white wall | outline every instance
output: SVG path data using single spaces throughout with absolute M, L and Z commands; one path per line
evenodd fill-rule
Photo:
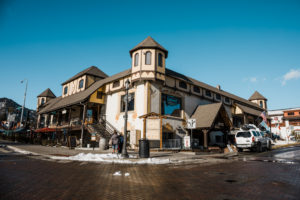
M 143 135 L 143 120 L 138 117 L 145 114 L 144 106 L 145 104 L 145 95 L 146 93 L 144 84 L 139 84 L 134 88 L 129 90 L 129 93 L 134 92 L 135 94 L 134 110 L 132 111 L 128 111 L 128 117 L 127 130 L 130 131 L 140 130 L 141 131 L 141 135 Z M 124 112 L 120 112 L 121 98 L 121 96 L 125 94 L 125 91 L 122 91 L 107 95 L 106 108 L 106 120 L 116 127 L 119 131 L 123 133 L 124 131 Z

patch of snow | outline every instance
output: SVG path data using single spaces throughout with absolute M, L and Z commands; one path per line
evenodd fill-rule
M 284 140 L 276 140 L 278 141 L 274 142 L 274 145 L 283 145 L 297 143 L 294 141 L 288 140 L 290 141 Z
M 115 172 L 113 175 L 116 176 L 121 176 L 122 175 L 120 171 Z
M 166 158 L 162 159 L 157 158 L 139 159 L 132 159 L 137 157 L 133 155 L 129 155 L 129 159 L 123 159 L 120 154 L 110 154 L 112 153 L 104 154 L 98 154 L 86 153 L 88 154 L 82 153 L 80 153 L 74 156 L 66 157 L 53 156 L 49 157 L 52 159 L 65 160 L 83 161 L 102 162 L 110 163 L 129 164 L 166 164 L 170 163 L 170 159 Z
M 127 172 L 126 174 L 125 172 L 125 176 L 130 176 L 130 173 Z
M 19 149 L 19 148 L 12 146 L 8 145 L 10 146 L 7 146 L 8 148 L 18 153 L 24 154 L 27 155 L 39 155 L 33 152 L 28 151 Z

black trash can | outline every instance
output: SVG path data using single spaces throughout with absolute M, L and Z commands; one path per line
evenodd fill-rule
M 139 157 L 142 158 L 149 158 L 150 153 L 149 144 L 149 140 L 145 139 L 140 139 L 139 142 Z

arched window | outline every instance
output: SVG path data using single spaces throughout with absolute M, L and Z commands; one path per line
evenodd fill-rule
M 83 79 L 79 81 L 79 86 L 78 87 L 79 89 L 83 88 L 84 80 Z
M 146 65 L 150 65 L 151 63 L 151 52 L 149 51 L 147 51 L 145 55 L 146 59 L 145 58 L 145 63 Z
M 41 100 L 41 104 L 42 106 L 45 102 L 45 99 L 43 97 Z
M 162 61 L 162 54 L 160 52 L 158 55 L 158 66 L 162 67 L 163 66 Z
M 134 57 L 134 66 L 138 66 L 139 60 L 139 55 L 137 52 Z
M 68 92 L 68 87 L 67 85 L 64 89 L 64 94 L 65 96 Z

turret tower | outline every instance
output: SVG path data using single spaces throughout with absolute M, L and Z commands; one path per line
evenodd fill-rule
M 37 96 L 38 100 L 37 106 L 37 110 L 38 112 L 39 108 L 45 104 L 50 100 L 54 98 L 56 98 L 56 97 L 52 91 L 49 88 L 47 89 L 39 95 Z
M 149 36 L 130 51 L 130 55 L 132 58 L 132 65 L 131 69 L 132 75 L 132 81 L 145 80 L 156 80 L 156 79 L 160 80 L 165 81 L 165 59 L 166 59 L 168 55 L 168 51 L 164 48 L 152 38 Z
M 266 110 L 267 110 L 267 100 L 264 96 L 259 93 L 260 92 L 255 91 L 253 94 L 248 100 L 259 105 L 262 108 Z

